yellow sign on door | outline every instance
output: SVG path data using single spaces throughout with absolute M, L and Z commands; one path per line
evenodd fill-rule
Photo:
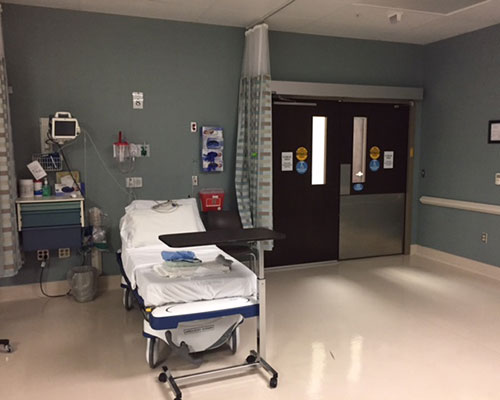
M 379 158 L 380 156 L 381 151 L 379 147 L 375 146 L 374 146 L 370 148 L 370 152 L 369 152 L 371 159 L 375 160 Z
M 305 161 L 308 157 L 308 150 L 304 147 L 299 147 L 296 151 L 296 156 L 297 160 L 301 161 Z

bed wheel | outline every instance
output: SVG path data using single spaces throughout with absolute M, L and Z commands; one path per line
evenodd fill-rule
M 133 307 L 133 295 L 131 290 L 129 289 L 131 288 L 126 288 L 124 289 L 123 290 L 123 299 L 122 297 L 123 304 L 126 310 L 128 311 L 132 309 Z
M 247 355 L 246 362 L 249 364 L 254 363 L 256 361 L 256 357 L 253 355 L 249 355 L 248 357 Z
M 165 372 L 163 372 L 159 374 L 158 378 L 159 382 L 164 383 L 167 381 L 167 376 Z
M 233 331 L 229 340 L 229 344 L 232 354 L 234 354 L 237 352 L 239 340 L 239 327 L 238 327 L 234 330 Z
M 146 358 L 147 362 L 151 369 L 154 369 L 156 366 L 158 361 L 159 351 L 159 340 L 156 338 L 149 338 L 148 336 L 147 340 L 146 353 Z
M 276 377 L 272 377 L 269 382 L 270 388 L 275 388 L 277 387 L 278 381 Z

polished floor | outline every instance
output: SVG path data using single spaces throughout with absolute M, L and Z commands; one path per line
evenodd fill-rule
M 266 376 L 258 372 L 184 386 L 184 399 L 371 399 L 461 399 L 500 399 L 500 282 L 418 257 L 395 256 L 338 263 L 330 266 L 297 270 L 278 271 L 268 273 L 268 360 L 281 373 L 277 389 L 269 389 Z M 158 370 L 151 370 L 145 363 L 145 341 L 140 334 L 142 323 L 139 311 L 126 312 L 121 305 L 121 293 L 117 290 L 104 293 L 92 303 L 78 304 L 70 298 L 33 300 L 21 302 L 0 303 L 0 337 L 11 337 L 15 348 L 13 354 L 0 354 L 0 400 L 30 399 L 121 399 L 173 399 L 167 386 L 156 381 Z M 243 324 L 241 349 L 233 356 L 226 348 L 207 354 L 202 368 L 211 368 L 242 361 L 254 345 L 255 323 L 250 319 Z M 172 369 L 185 373 L 192 368 L 179 358 L 170 357 L 169 364 Z

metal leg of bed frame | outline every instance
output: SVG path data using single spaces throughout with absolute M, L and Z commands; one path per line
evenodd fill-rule
M 275 369 L 271 367 L 265 359 L 266 309 L 264 267 L 264 253 L 262 247 L 261 242 L 257 242 L 258 256 L 258 269 L 257 273 L 258 281 L 258 291 L 259 313 L 257 323 L 257 351 L 252 350 L 247 358 L 245 364 L 236 365 L 193 374 L 175 377 L 172 375 L 166 365 L 162 367 L 163 371 L 158 378 L 160 382 L 168 383 L 175 394 L 175 400 L 182 400 L 182 392 L 177 384 L 177 381 L 187 380 L 218 375 L 230 372 L 235 372 L 255 367 L 261 367 L 268 372 L 271 376 L 269 383 L 271 388 L 276 388 L 278 380 L 278 373 Z

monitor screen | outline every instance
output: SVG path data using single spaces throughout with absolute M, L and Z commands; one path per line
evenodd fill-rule
M 52 122 L 56 125 L 54 125 L 53 134 L 54 138 L 61 137 L 77 137 L 76 121 L 61 121 L 56 120 Z

